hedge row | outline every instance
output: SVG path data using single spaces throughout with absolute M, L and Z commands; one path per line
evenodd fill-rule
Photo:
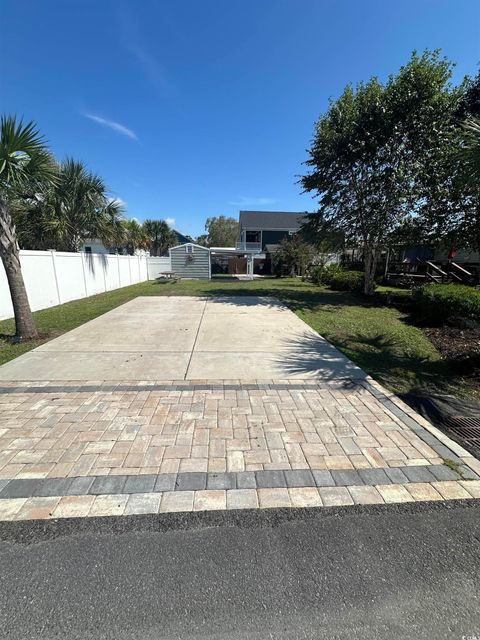
M 422 317 L 437 324 L 444 322 L 450 318 L 455 317 L 468 318 L 480 320 L 480 291 L 468 286 L 457 284 L 428 284 L 413 289 L 412 296 L 414 302 L 417 310 Z

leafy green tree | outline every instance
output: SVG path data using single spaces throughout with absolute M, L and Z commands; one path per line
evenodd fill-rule
M 317 215 L 343 233 L 347 244 L 363 247 L 365 270 L 364 294 L 373 294 L 376 265 L 381 250 L 389 241 L 390 236 L 411 217 L 419 213 L 429 187 L 435 184 L 453 128 L 452 113 L 458 105 L 462 90 L 450 87 L 451 64 L 436 52 L 425 52 L 421 57 L 413 53 L 409 62 L 383 84 L 376 77 L 353 88 L 349 85 L 317 123 L 309 158 L 306 163 L 312 171 L 300 179 L 304 189 L 318 193 L 320 207 Z
M 207 218 L 205 225 L 205 229 L 207 232 L 207 242 L 208 246 L 227 247 L 235 246 L 239 235 L 239 224 L 237 220 L 231 217 L 220 216 L 216 217 Z
M 305 242 L 315 247 L 317 255 L 317 257 L 340 251 L 345 248 L 345 239 L 344 234 L 341 230 L 337 229 L 331 220 L 326 220 L 321 213 L 307 214 L 306 220 L 302 225 L 298 233 Z
M 199 245 L 208 247 L 208 235 L 206 234 L 202 234 L 197 237 L 195 242 Z
M 36 190 L 53 183 L 56 178 L 57 168 L 43 138 L 32 121 L 26 124 L 13 117 L 4 116 L 0 120 L 0 255 L 6 274 L 9 287 L 15 316 L 16 334 L 17 339 L 29 339 L 37 337 L 37 331 L 30 307 L 22 273 L 19 255 L 19 247 L 13 217 L 15 206 L 27 191 L 31 194 L 35 194 Z
M 176 234 L 168 225 L 164 220 L 146 220 L 143 224 L 143 229 L 147 237 L 149 249 L 152 256 L 159 256 L 166 255 L 169 248 L 176 245 L 178 238 Z
M 48 186 L 34 196 L 25 198 L 17 213 L 16 219 L 22 246 L 30 248 L 43 249 L 53 248 L 59 250 L 78 252 L 87 239 L 98 238 L 107 246 L 120 246 L 124 241 L 123 209 L 119 201 L 109 198 L 106 186 L 102 178 L 87 169 L 83 163 L 72 159 L 67 159 L 58 166 L 58 177 L 56 183 Z
M 461 151 L 461 156 L 466 166 L 467 173 L 470 180 L 477 184 L 480 180 L 480 119 L 478 118 L 469 117 L 464 124 L 464 145 Z
M 314 254 L 314 250 L 312 246 L 307 244 L 298 233 L 288 238 L 284 238 L 280 243 L 277 249 L 273 255 L 273 261 L 274 273 L 278 276 L 287 275 L 291 277 L 298 275 L 303 275 L 313 259 Z

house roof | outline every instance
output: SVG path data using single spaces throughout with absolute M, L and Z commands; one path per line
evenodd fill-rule
M 177 236 L 177 240 L 179 244 L 181 244 L 192 243 L 193 241 L 191 237 L 184 234 L 174 229 L 173 230 L 174 232 Z
M 298 229 L 306 217 L 307 212 L 284 212 L 262 211 L 240 211 L 239 218 L 240 226 L 261 229 Z

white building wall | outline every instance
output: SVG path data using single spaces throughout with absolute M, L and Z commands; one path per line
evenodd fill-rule
M 122 256 L 103 254 L 21 250 L 20 255 L 23 275 L 32 311 L 43 309 L 74 300 L 148 280 L 147 260 L 146 256 Z M 11 318 L 13 313 L 8 285 L 3 266 L 0 261 L 0 319 Z

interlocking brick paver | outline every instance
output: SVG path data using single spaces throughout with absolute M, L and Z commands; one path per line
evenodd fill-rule
M 226 492 L 227 506 L 228 509 L 243 509 L 258 508 L 258 499 L 256 490 L 252 489 L 239 489 L 235 490 L 229 490 Z
M 89 489 L 89 494 L 95 495 L 104 494 L 121 494 L 127 479 L 127 476 L 97 476 Z
M 308 507 L 315 507 L 322 506 L 322 501 L 318 489 L 314 487 L 310 487 L 293 487 L 288 489 L 289 496 L 293 507 L 297 507 L 301 508 Z
M 395 503 L 412 502 L 413 498 L 411 495 L 403 485 L 391 484 L 386 485 L 379 485 L 376 487 L 379 492 L 386 503 Z
M 287 487 L 286 482 L 283 470 L 274 471 L 276 470 L 272 470 L 270 471 L 257 471 L 255 475 L 256 477 L 257 486 L 260 488 L 270 488 Z
M 236 474 L 230 472 L 228 473 L 209 473 L 207 476 L 207 489 L 215 489 L 219 490 L 236 489 Z
M 471 496 L 462 485 L 460 482 L 450 481 L 437 481 L 432 483 L 432 486 L 441 494 L 443 498 L 448 499 L 459 499 L 470 498 Z
M 68 487 L 68 495 L 76 495 L 76 496 L 88 494 L 91 487 L 95 479 L 94 477 L 78 477 L 70 479 L 72 480 Z
M 95 496 L 83 495 L 78 496 L 68 496 L 62 497 L 53 512 L 53 518 L 83 517 L 87 516 L 95 500 Z
M 296 469 L 337 469 L 386 468 L 393 464 L 406 466 L 428 460 L 433 451 L 399 420 L 393 423 L 388 410 L 359 385 L 316 385 L 311 382 L 292 384 L 291 380 L 280 390 L 264 388 L 263 394 L 256 382 L 249 388 L 227 390 L 229 384 L 224 381 L 218 384 L 188 385 L 196 391 L 177 391 L 176 384 L 166 384 L 160 395 L 139 384 L 122 384 L 122 393 L 98 392 L 109 387 L 100 383 L 80 385 L 88 390 L 76 395 L 71 393 L 72 385 L 43 385 L 39 388 L 56 389 L 53 402 L 51 392 L 42 394 L 42 418 L 36 425 L 29 417 L 29 397 L 23 398 L 21 389 L 12 386 L 11 401 L 19 397 L 26 401 L 25 410 L 19 409 L 15 425 L 25 416 L 32 425 L 27 438 L 7 422 L 2 435 L 9 448 L 2 452 L 11 455 L 0 474 L 0 478 L 62 476 L 77 477 L 100 472 L 121 475 L 123 469 L 159 468 L 160 473 L 219 471 L 276 470 L 275 465 Z M 6 411 L 7 405 L 0 405 L 0 418 Z M 183 398 L 179 401 L 179 393 L 196 394 Z M 129 399 L 122 407 L 122 398 Z M 269 380 L 268 385 L 280 384 Z
M 38 482 L 32 493 L 32 496 L 37 497 L 60 496 L 68 495 L 68 491 L 73 479 L 69 478 L 46 478 Z
M 401 468 L 388 468 L 384 470 L 388 478 L 388 481 L 393 483 L 400 484 L 404 484 L 410 481 Z M 375 484 L 384 484 L 383 482 L 379 482 Z
M 237 474 L 237 489 L 251 489 L 257 487 L 255 473 L 251 471 L 245 471 Z
M 124 514 L 125 515 L 143 514 L 158 513 L 159 511 L 162 497 L 162 493 L 141 493 L 137 494 L 131 494 L 125 507 Z
M 192 472 L 194 473 L 178 474 L 176 479 L 175 488 L 179 490 L 192 490 L 196 491 L 205 489 L 207 480 L 207 474 L 202 472 Z
M 412 482 L 406 486 L 407 491 L 411 494 L 413 498 L 417 501 L 442 500 L 441 494 L 430 484 L 421 482 L 417 483 Z
M 170 474 L 165 473 L 161 474 L 158 474 L 154 487 L 154 492 L 165 492 L 174 491 L 176 484 L 176 480 L 177 474 Z
M 226 509 L 226 490 L 202 490 L 195 492 L 194 505 L 194 511 L 215 510 L 219 510 Z
M 20 510 L 23 506 L 27 500 L 26 498 L 14 498 L 10 499 L 0 500 L 0 519 L 5 521 L 14 520 Z
M 413 466 L 403 468 L 402 471 L 407 477 L 410 482 L 415 483 L 427 483 L 435 481 L 436 479 L 434 475 L 428 471 L 428 469 L 424 467 L 419 467 Z
M 195 491 L 177 491 L 173 492 L 166 492 L 162 494 L 162 499 L 160 507 L 160 513 L 171 512 L 189 512 L 193 510 L 194 495 Z
M 383 498 L 374 486 L 350 486 L 348 489 L 351 496 L 355 504 L 379 504 L 384 503 Z
M 358 472 L 361 479 L 363 483 L 367 485 L 388 484 L 390 481 L 389 477 L 387 474 L 388 468 L 387 470 L 374 468 L 368 469 L 360 469 Z
M 123 514 L 130 495 L 119 495 L 97 495 L 91 507 L 88 516 L 118 516 Z
M 320 496 L 324 506 L 338 506 L 351 505 L 353 504 L 353 500 L 347 488 L 345 487 L 321 487 L 317 490 L 319 490 Z
M 157 475 L 153 474 L 146 474 L 142 475 L 134 475 L 127 477 L 126 481 L 121 491 L 126 494 L 134 494 L 149 493 L 153 491 L 157 480 Z
M 326 470 L 312 470 L 312 474 L 317 487 L 330 486 L 335 486 L 335 482 L 330 471 Z
M 480 480 L 476 480 L 472 481 L 461 481 L 460 483 L 463 488 L 473 497 L 476 498 L 480 498 Z
M 60 497 L 31 497 L 33 498 L 28 498 L 17 514 L 18 519 L 44 519 L 51 518 L 56 507 L 60 500 Z
M 172 383 L 68 383 L 2 383 L 0 390 L 0 507 L 8 517 L 45 517 L 48 503 L 33 503 L 33 498 L 62 498 L 55 509 L 60 513 L 84 514 L 87 508 L 100 515 L 119 511 L 114 502 L 121 497 L 124 513 L 177 510 L 188 511 L 212 498 L 211 504 L 220 504 L 223 491 L 227 508 L 254 508 L 258 505 L 287 506 L 318 505 L 326 488 L 324 505 L 470 497 L 478 492 L 480 462 L 471 457 L 462 459 L 462 448 L 440 435 L 438 439 L 424 427 L 429 425 L 373 382 L 257 381 L 246 382 L 234 381 L 179 381 Z M 442 457 L 457 461 L 464 480 L 454 470 L 442 464 Z M 16 515 L 14 500 L 26 500 Z M 473 478 L 470 490 L 465 478 Z
M 291 507 L 291 501 L 288 489 L 284 488 L 261 488 L 257 491 L 259 502 L 259 506 L 262 508 L 274 508 Z
M 288 470 L 284 471 L 284 476 L 288 487 L 315 487 L 315 480 L 313 476 L 311 471 L 307 469 L 299 469 L 297 470 Z
M 332 470 L 331 474 L 336 485 L 339 486 L 352 486 L 359 485 L 363 484 L 362 479 L 358 472 L 358 471 L 346 469 L 347 470 Z

